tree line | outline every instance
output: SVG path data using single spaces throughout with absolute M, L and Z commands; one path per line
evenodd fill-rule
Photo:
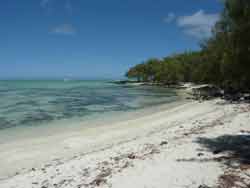
M 201 44 L 201 50 L 192 52 L 186 52 L 162 58 L 157 58 L 149 59 L 142 63 L 130 68 L 126 74 L 127 77 L 131 79 L 135 79 L 139 81 L 156 83 L 169 85 L 183 82 L 206 83 L 215 85 L 226 90 L 243 91 L 250 91 L 250 0 L 224 0 L 224 7 L 219 20 L 215 25 L 212 31 L 212 36 Z

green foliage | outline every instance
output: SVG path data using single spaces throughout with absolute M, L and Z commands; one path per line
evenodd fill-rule
M 194 73 L 194 67 L 198 67 L 201 62 L 202 58 L 202 53 L 200 52 L 185 52 L 187 53 L 172 55 L 174 56 L 164 58 L 162 59 L 150 59 L 143 63 L 135 66 L 130 69 L 129 70 L 126 74 L 127 78 L 137 79 L 138 81 L 151 82 L 167 84 L 167 85 L 172 84 L 176 84 L 180 82 L 188 82 L 193 81 Z
M 250 90 L 250 0 L 225 0 L 224 4 L 225 4 L 220 20 L 218 21 L 213 29 L 213 36 L 201 45 L 201 50 L 196 52 L 187 52 L 159 59 L 150 59 L 143 63 L 131 68 L 126 75 L 129 78 L 137 79 L 138 81 L 162 83 L 163 84 L 176 84 L 180 82 L 210 83 L 226 89 L 228 88 L 240 91 Z

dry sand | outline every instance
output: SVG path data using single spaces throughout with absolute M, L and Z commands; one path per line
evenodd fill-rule
M 70 188 L 93 187 L 136 188 L 197 188 L 202 185 L 215 186 L 221 181 L 221 177 L 230 169 L 221 158 L 228 153 L 221 150 L 212 152 L 205 142 L 226 134 L 238 136 L 243 134 L 247 136 L 250 129 L 250 104 L 229 104 L 218 99 L 200 103 L 195 101 L 172 108 L 163 110 L 141 117 L 102 127 L 98 127 L 80 132 L 74 132 L 50 137 L 24 140 L 17 143 L 12 143 L 1 146 L 0 155 L 0 172 L 2 179 L 0 183 L 0 188 Z M 248 173 L 247 169 L 244 173 Z

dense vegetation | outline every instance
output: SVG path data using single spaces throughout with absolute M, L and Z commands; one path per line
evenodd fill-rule
M 125 75 L 129 78 L 136 79 L 139 81 L 160 83 L 163 84 L 176 84 L 182 82 L 207 83 L 213 84 L 227 90 L 236 91 L 250 91 L 250 0 L 224 0 L 224 9 L 219 20 L 214 27 L 212 37 L 202 43 L 200 51 L 194 52 L 186 52 L 159 59 L 150 59 L 131 68 Z

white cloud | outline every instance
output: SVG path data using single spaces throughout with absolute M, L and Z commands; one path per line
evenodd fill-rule
M 64 24 L 60 25 L 52 29 L 50 33 L 59 34 L 68 35 L 72 35 L 76 34 L 76 29 L 70 24 Z
M 218 20 L 219 18 L 219 14 L 207 14 L 202 10 L 201 10 L 191 15 L 190 15 L 178 17 L 177 21 L 177 25 L 182 28 L 183 28 L 184 32 L 189 35 L 199 39 L 206 38 L 210 36 L 211 36 L 211 30 L 212 28 Z
M 167 23 L 170 23 L 175 20 L 176 16 L 174 13 L 170 12 L 170 14 L 169 12 L 166 18 L 165 17 L 163 21 Z

